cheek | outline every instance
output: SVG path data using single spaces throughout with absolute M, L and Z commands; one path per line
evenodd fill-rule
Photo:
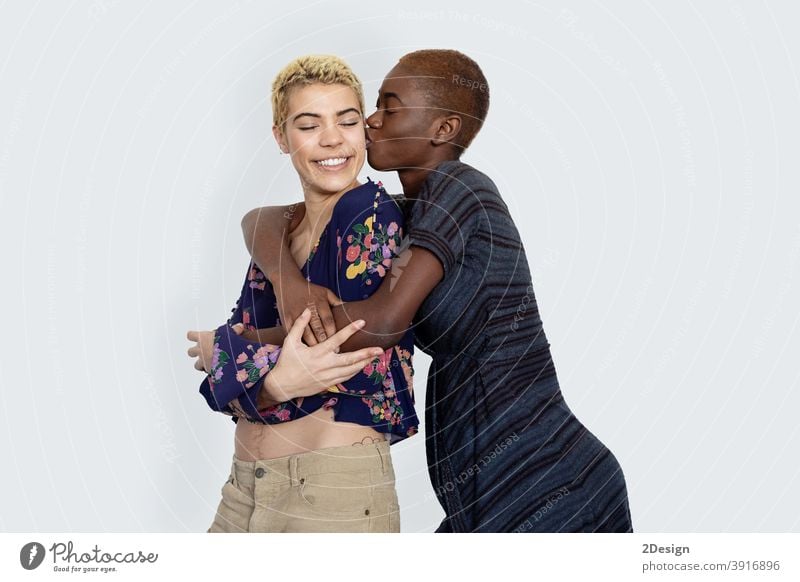
M 366 159 L 366 153 L 367 153 L 365 148 L 362 148 L 355 151 L 355 165 L 358 169 L 363 165 Z
M 366 145 L 366 129 L 362 126 L 360 127 L 352 128 L 346 135 L 347 141 L 351 148 L 357 151 L 358 150 L 365 149 Z
M 289 147 L 293 157 L 297 155 L 301 157 L 307 155 L 312 145 L 312 141 L 313 137 L 311 135 L 298 131 L 292 131 L 287 136 L 287 144 Z
M 406 141 L 403 138 L 416 135 L 418 133 L 412 120 L 406 119 L 399 119 L 390 117 L 388 123 L 384 120 L 384 136 L 391 138 L 389 143 L 396 147 L 403 147 Z
M 359 128 L 358 130 L 354 130 L 347 134 L 347 144 L 354 153 L 357 158 L 363 159 L 366 152 L 366 136 L 363 128 Z
M 406 149 L 408 140 L 403 139 L 413 134 L 409 130 L 409 124 L 401 121 L 393 120 L 386 124 L 384 124 L 384 131 L 382 136 L 384 140 L 383 146 L 391 150 L 402 150 Z

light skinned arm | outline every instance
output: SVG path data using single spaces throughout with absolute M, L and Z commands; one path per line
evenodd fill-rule
M 382 349 L 373 346 L 347 353 L 340 353 L 339 348 L 343 342 L 363 326 L 364 321 L 355 321 L 333 335 L 327 340 L 311 347 L 304 345 L 301 336 L 311 317 L 311 311 L 306 308 L 283 339 L 280 354 L 274 366 L 264 377 L 255 399 L 257 407 L 261 409 L 300 397 L 313 395 L 349 379 L 382 353 Z M 187 351 L 189 356 L 198 358 L 194 367 L 209 373 L 213 350 L 214 331 L 197 332 L 189 331 L 187 338 L 198 343 Z M 281 328 L 270 328 L 262 330 L 246 331 L 241 323 L 230 326 L 236 334 L 255 343 L 262 339 L 276 339 L 284 334 Z

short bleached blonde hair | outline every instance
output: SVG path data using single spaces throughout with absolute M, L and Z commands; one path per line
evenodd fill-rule
M 362 116 L 365 109 L 363 91 L 361 82 L 349 66 L 341 58 L 331 55 L 306 55 L 293 60 L 281 70 L 273 81 L 271 98 L 273 113 L 273 121 L 276 126 L 282 129 L 287 117 L 289 98 L 292 90 L 299 86 L 304 86 L 316 83 L 329 84 L 341 84 L 351 88 L 356 94 Z

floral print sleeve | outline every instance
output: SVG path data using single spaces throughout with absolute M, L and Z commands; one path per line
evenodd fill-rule
M 213 410 L 237 416 L 249 416 L 256 413 L 254 401 L 264 376 L 275 366 L 281 350 L 280 346 L 269 344 L 260 344 L 237 335 L 232 326 L 241 322 L 248 331 L 280 325 L 277 316 L 271 287 L 258 267 L 251 262 L 240 297 L 227 323 L 215 329 L 211 370 L 200 390 Z M 238 401 L 245 394 L 251 397 Z

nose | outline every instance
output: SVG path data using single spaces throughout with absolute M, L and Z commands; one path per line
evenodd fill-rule
M 382 116 L 380 110 L 379 110 L 370 115 L 367 119 L 367 124 L 370 128 L 379 129 L 382 125 Z
M 343 143 L 343 137 L 338 124 L 334 123 L 325 126 L 320 135 L 320 145 L 325 146 L 337 146 Z

